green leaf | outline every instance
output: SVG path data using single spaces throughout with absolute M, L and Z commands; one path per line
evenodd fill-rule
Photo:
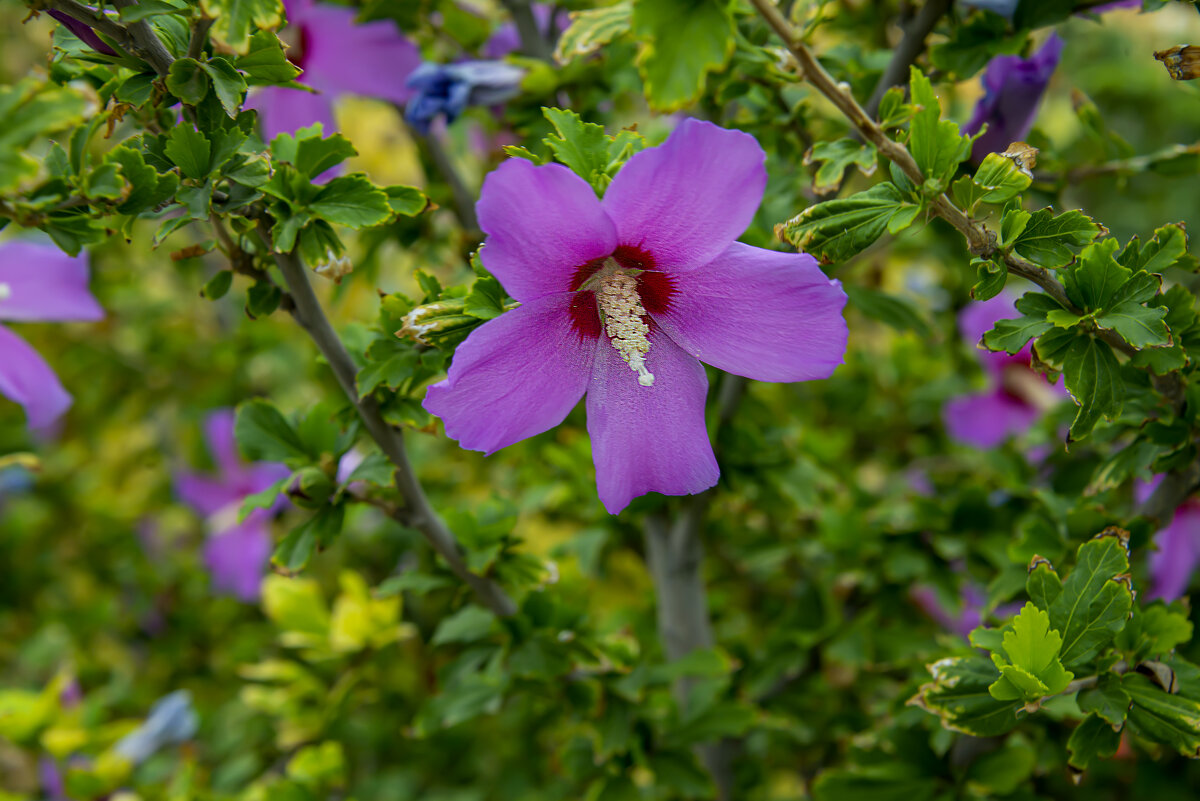
M 168 90 L 186 104 L 194 106 L 201 102 L 207 94 L 209 87 L 209 78 L 199 62 L 191 58 L 179 58 L 172 63 L 165 81 Z
M 1087 662 L 1112 642 L 1114 637 L 1124 626 L 1132 604 L 1132 598 L 1128 585 L 1117 578 L 1128 572 L 1129 567 L 1125 543 L 1119 535 L 1106 534 L 1086 542 L 1078 549 L 1076 566 L 1064 582 L 1061 593 L 1049 607 L 1050 624 L 1062 634 L 1061 662 L 1068 668 Z
M 1044 560 L 1039 560 L 1028 574 L 1026 582 L 1026 590 L 1032 602 L 1041 610 L 1048 610 L 1062 591 L 1062 584 L 1057 574 L 1050 563 Z
M 271 563 L 289 572 L 296 572 L 305 569 L 315 552 L 328 547 L 341 532 L 344 522 L 345 504 L 325 505 L 314 515 L 292 530 L 276 547 L 271 557 Z
M 247 74 L 252 84 L 287 84 L 301 74 L 301 70 L 287 59 L 281 41 L 273 32 L 259 30 L 251 36 L 247 53 L 236 59 L 236 67 Z
M 263 29 L 275 29 L 283 23 L 284 9 L 280 0 L 201 0 L 201 6 L 205 15 L 216 19 L 209 34 L 217 41 L 225 45 L 238 54 L 248 54 L 250 49 L 251 33 Z
M 844 261 L 869 246 L 886 230 L 890 218 L 905 205 L 904 197 L 893 184 L 885 182 L 849 197 L 825 202 L 811 206 L 789 221 L 776 226 L 776 234 L 802 251 L 816 256 L 823 264 Z
M 377 225 L 387 221 L 392 215 L 387 195 L 363 176 L 359 175 L 337 177 L 324 186 L 306 207 L 315 215 L 331 223 L 357 228 Z
M 719 70 L 726 66 L 735 49 L 735 27 L 729 3 L 724 0 L 638 0 L 634 3 L 631 22 L 633 32 L 640 42 L 636 63 L 645 84 L 645 93 L 652 109 L 663 112 L 677 111 L 697 98 L 703 90 L 707 73 Z
M 116 88 L 115 96 L 118 100 L 139 107 L 149 101 L 154 91 L 154 81 L 158 79 L 158 74 L 151 72 L 135 74 L 127 78 Z
M 1005 215 L 1005 222 L 1012 215 L 1030 215 L 1016 239 L 1007 243 L 1016 255 L 1045 267 L 1057 268 L 1068 264 L 1074 257 L 1074 249 L 1083 247 L 1108 231 L 1078 210 L 1071 210 L 1055 217 L 1049 207 L 1034 212 L 1014 211 Z
M 450 643 L 468 643 L 477 641 L 489 636 L 496 618 L 492 612 L 478 606 L 468 605 L 451 615 L 442 619 L 432 637 L 431 644 L 435 646 Z
M 251 461 L 282 461 L 308 458 L 308 454 L 295 430 L 274 405 L 265 400 L 255 399 L 238 404 L 235 425 L 235 436 L 242 454 Z
M 922 686 L 909 704 L 918 706 L 939 717 L 946 728 L 980 737 L 995 736 L 1007 732 L 1017 724 L 1016 712 L 1021 706 L 1015 702 L 998 700 L 991 695 L 988 689 L 1000 676 L 998 669 L 988 660 L 978 656 L 945 658 L 928 666 L 934 680 Z
M 205 284 L 202 290 L 202 295 L 209 300 L 217 300 L 224 296 L 229 290 L 232 284 L 233 274 L 231 270 L 220 270 L 210 279 Z
M 839 140 L 818 142 L 806 152 L 803 161 L 804 166 L 815 164 L 819 165 L 813 180 L 813 191 L 819 195 L 826 195 L 837 191 L 840 187 L 847 169 L 855 165 L 866 177 L 872 175 L 877 167 L 876 152 L 873 147 L 849 138 L 844 138 Z
M 973 177 L 960 179 L 953 184 L 956 203 L 968 210 L 980 202 L 992 204 L 1003 204 L 1015 197 L 1030 186 L 1032 178 L 1020 170 L 1013 160 L 995 153 L 990 153 L 985 158 Z
M 971 290 L 971 297 L 975 300 L 980 302 L 988 300 L 998 295 L 1005 287 L 1008 275 L 1007 267 L 1004 263 L 992 260 L 976 259 L 977 279 Z
M 415 187 L 400 185 L 394 185 L 383 188 L 391 211 L 396 215 L 413 217 L 424 211 L 429 205 L 429 200 L 421 190 Z
M 815 801 L 929 801 L 935 797 L 939 787 L 938 781 L 934 777 L 914 775 L 914 766 L 891 762 L 846 769 L 833 769 L 822 772 L 813 784 L 812 793 Z
M 909 149 L 927 182 L 933 182 L 935 192 L 943 191 L 961 163 L 969 157 L 971 150 L 971 138 L 960 135 L 958 125 L 951 120 L 940 120 L 941 112 L 940 105 L 929 80 L 915 66 L 910 68 L 910 91 L 911 101 L 918 109 L 910 124 Z
M 1147 272 L 1160 274 L 1174 266 L 1184 266 L 1188 256 L 1188 239 L 1183 223 L 1174 223 L 1158 228 L 1150 240 L 1141 246 L 1137 237 L 1132 238 L 1125 248 L 1117 255 L 1117 260 L 1123 265 L 1134 271 L 1143 270 Z
M 246 311 L 252 320 L 268 316 L 277 310 L 282 299 L 282 294 L 280 289 L 272 283 L 267 281 L 259 281 L 248 288 L 246 298 Z
M 607 181 L 608 154 L 609 140 L 602 125 L 586 123 L 573 111 L 543 107 L 542 112 L 558 133 L 547 136 L 544 141 L 553 153 L 556 160 L 569 168 L 601 193 Z
M 469 316 L 484 320 L 490 320 L 505 312 L 504 303 L 505 294 L 500 284 L 496 279 L 489 276 L 477 278 L 473 284 L 471 290 L 465 298 L 464 313 Z
M 118 15 L 121 22 L 128 23 L 138 22 L 153 16 L 178 13 L 182 10 L 186 10 L 186 6 L 161 0 L 140 0 L 135 4 L 120 8 Z
M 930 326 L 915 307 L 908 300 L 870 288 L 848 284 L 844 288 L 851 304 L 866 316 L 884 323 L 900 331 L 913 331 L 923 338 L 930 335 Z
M 1180 609 L 1178 603 L 1167 606 L 1160 600 L 1142 608 L 1135 606 L 1132 618 L 1116 639 L 1116 646 L 1126 653 L 1127 662 L 1136 663 L 1149 658 L 1165 657 L 1179 645 L 1189 642 L 1192 636 L 1193 626 L 1184 609 Z
M 1035 701 L 1045 695 L 1053 695 L 1063 691 L 1074 675 L 1065 670 L 1059 658 L 1062 641 L 1059 632 L 1050 628 L 1050 616 L 1032 603 L 1026 604 L 1003 635 L 1004 657 L 994 651 L 991 658 L 1003 675 L 988 690 L 999 700 L 1016 700 Z
M 1125 285 L 1132 276 L 1132 272 L 1118 263 L 1114 256 L 1117 246 L 1116 239 L 1107 239 L 1086 247 L 1080 255 L 1078 264 L 1063 273 L 1065 287 L 1068 297 L 1078 306 L 1087 311 L 1106 309 L 1119 289 Z
M 1098 715 L 1091 714 L 1073 730 L 1067 744 L 1070 755 L 1068 761 L 1069 765 L 1079 771 L 1087 770 L 1094 760 L 1112 757 L 1119 747 L 1121 734 L 1115 730 Z
M 630 0 L 623 0 L 610 6 L 573 12 L 570 25 L 560 34 L 554 54 L 555 61 L 564 64 L 597 51 L 617 37 L 627 32 L 632 24 L 633 4 Z
M 1090 336 L 1080 335 L 1071 340 L 1063 362 L 1065 385 L 1080 408 L 1071 426 L 1069 437 L 1071 441 L 1076 441 L 1088 435 L 1101 418 L 1114 419 L 1121 411 L 1125 392 L 1119 366 L 1110 346 Z M 1045 336 L 1037 342 L 1038 356 L 1048 363 L 1055 363 L 1049 347 L 1042 347 Z
M 384 598 L 393 596 L 405 592 L 423 595 L 435 590 L 455 586 L 454 581 L 444 576 L 426 574 L 413 569 L 398 576 L 394 576 L 385 580 L 375 589 L 374 593 L 377 597 Z
M 1096 324 L 1103 328 L 1115 330 L 1126 342 L 1138 349 L 1167 344 L 1169 340 L 1169 333 L 1163 321 L 1167 313 L 1167 309 L 1159 307 L 1147 307 L 1131 300 L 1126 300 L 1112 306 L 1108 311 L 1096 318 Z
M 1126 718 L 1130 703 L 1130 697 L 1125 691 L 1119 677 L 1111 672 L 1103 675 L 1096 687 L 1086 689 L 1080 692 L 1077 699 L 1080 709 L 1086 712 L 1093 712 L 1115 728 L 1121 726 Z
M 984 333 L 983 342 L 988 349 L 996 351 L 1002 350 L 1014 355 L 1021 350 L 1030 339 L 1040 336 L 1054 326 L 1047 320 L 1048 314 L 1062 309 L 1050 296 L 1039 293 L 1026 293 L 1016 303 L 1017 310 L 1025 315 L 1019 318 L 997 321 L 992 329 Z
M 357 153 L 352 144 L 340 134 L 335 134 L 323 139 L 323 127 L 319 122 L 311 126 L 297 130 L 294 134 L 282 133 L 276 136 L 270 143 L 271 154 L 277 159 L 293 165 L 305 176 L 312 179 Z
M 242 522 L 254 511 L 258 509 L 267 509 L 274 505 L 279 496 L 293 479 L 292 474 L 276 481 L 266 488 L 243 498 L 239 510 L 238 523 Z
M 247 89 L 247 84 L 239 72 L 224 58 L 217 57 L 206 63 L 201 64 L 201 68 L 206 72 L 211 79 L 213 87 L 222 107 L 231 118 L 236 118 L 241 107 L 243 97 Z
M 186 177 L 195 179 L 207 178 L 211 152 L 209 140 L 189 123 L 181 123 L 172 128 L 167 136 L 164 152 Z
M 1123 687 L 1133 701 L 1128 713 L 1128 725 L 1140 736 L 1173 748 L 1183 755 L 1192 758 L 1200 757 L 1200 702 L 1177 695 L 1166 693 L 1145 676 L 1137 673 L 1126 673 L 1122 680 Z

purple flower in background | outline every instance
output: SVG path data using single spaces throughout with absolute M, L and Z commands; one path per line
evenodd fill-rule
M 766 186 L 765 154 L 752 136 L 688 118 L 661 145 L 636 153 L 616 176 L 601 202 L 584 180 L 562 165 L 536 166 L 522 159 L 509 159 L 486 178 L 477 208 L 481 228 L 488 235 L 481 253 L 483 263 L 521 305 L 479 327 L 458 347 L 446 379 L 430 387 L 423 406 L 444 421 L 447 434 L 466 448 L 490 453 L 558 425 L 585 394 L 599 497 L 611 514 L 621 511 L 632 498 L 652 491 L 676 495 L 697 493 L 715 484 L 719 473 L 703 420 L 708 379 L 701 362 L 756 380 L 787 382 L 828 377 L 843 359 L 848 330 L 841 314 L 846 298 L 838 283 L 827 278 L 811 256 L 758 249 L 735 241 L 752 220 Z
M 269 524 L 274 512 L 285 502 L 281 496 L 270 509 L 256 509 L 239 524 L 238 517 L 242 501 L 249 496 L 264 490 L 289 475 L 289 470 L 280 463 L 244 463 L 237 454 L 234 433 L 234 412 L 225 409 L 211 413 L 205 422 L 206 439 L 217 468 L 215 476 L 183 471 L 177 476 L 176 489 L 181 499 L 206 519 L 209 535 L 204 548 L 205 563 L 212 576 L 214 592 L 232 595 L 244 601 L 253 601 L 258 598 L 262 576 L 271 552 L 272 538 Z
M 1050 384 L 1030 367 L 1032 345 L 1028 344 L 1015 355 L 979 350 L 979 357 L 992 385 L 987 391 L 954 399 L 947 403 L 943 412 L 946 429 L 953 439 L 985 449 L 995 447 L 1011 436 L 1022 434 L 1033 425 L 1044 410 L 1058 403 L 1066 395 L 1063 389 Z M 959 315 L 959 328 L 962 336 L 970 344 L 977 344 L 998 320 L 1019 316 L 1014 307 L 1014 298 L 1005 292 L 989 300 L 969 305 Z
M 483 46 L 481 54 L 490 59 L 501 59 L 511 53 L 518 51 L 522 45 L 516 24 L 512 22 L 508 22 L 496 29 Z M 557 18 L 557 9 L 551 5 L 540 3 L 534 3 L 530 6 L 538 29 L 548 42 L 555 42 L 561 27 Z
M 987 130 L 973 145 L 972 160 L 979 163 L 988 153 L 1004 151 L 1010 143 L 1024 139 L 1030 132 L 1042 97 L 1060 58 L 1064 43 L 1057 33 L 1052 33 L 1042 47 L 1028 60 L 1017 56 L 997 56 L 989 62 L 982 80 L 986 95 L 977 103 L 972 119 L 962 128 L 964 133 L 973 135 L 987 125 Z
M 411 94 L 403 79 L 421 62 L 418 48 L 401 34 L 391 21 L 383 20 L 356 25 L 354 8 L 317 3 L 312 0 L 285 0 L 289 26 L 297 33 L 297 42 L 289 52 L 290 60 L 304 71 L 298 81 L 318 91 L 314 93 L 280 87 L 266 87 L 252 94 L 246 105 L 259 111 L 264 136 L 270 140 L 280 133 L 290 133 L 319 122 L 327 134 L 334 131 L 333 101 L 341 94 L 356 94 L 403 104 Z
M 1200 563 L 1200 501 L 1189 500 L 1177 508 L 1171 523 L 1156 534 L 1153 541 L 1155 548 L 1150 554 L 1148 564 L 1151 584 L 1147 600 L 1161 599 L 1169 603 L 1183 596 L 1187 591 L 1192 575 Z M 1135 499 L 1139 504 L 1149 498 L 1162 479 L 1161 475 L 1150 482 L 1140 482 L 1135 485 Z
M 452 64 L 423 63 L 407 77 L 407 86 L 415 92 L 405 107 L 405 119 L 422 134 L 428 135 L 431 123 L 439 115 L 444 115 L 448 124 L 452 123 L 468 105 L 486 106 L 499 104 L 518 94 L 524 70 L 501 61 L 466 61 Z
M 64 254 L 55 247 L 32 242 L 11 240 L 0 244 L 0 320 L 20 322 L 33 321 L 95 321 L 103 318 L 104 312 L 88 289 L 88 261 L 85 254 L 74 257 Z M 31 429 L 47 428 L 71 406 L 72 399 L 51 368 L 32 347 L 14 333 L 0 325 L 0 394 L 23 406 Z
M 951 610 L 939 597 L 933 586 L 921 584 L 910 587 L 909 596 L 921 611 L 945 629 L 966 639 L 972 630 L 983 624 L 983 610 L 986 604 L 986 594 L 978 587 L 972 584 L 965 585 L 961 592 L 961 603 L 958 610 Z
M 90 26 L 58 10 L 49 10 L 48 14 L 59 22 L 84 43 L 97 52 L 104 55 L 115 56 L 119 55 L 115 50 L 102 40 Z

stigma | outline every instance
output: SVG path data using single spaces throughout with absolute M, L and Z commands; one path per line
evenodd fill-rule
M 648 338 L 649 326 L 645 321 L 647 314 L 639 295 L 637 279 L 628 271 L 617 269 L 605 273 L 597 283 L 594 292 L 602 315 L 605 332 L 621 357 L 637 375 L 638 383 L 644 387 L 653 386 L 655 376 L 646 369 L 645 357 L 651 347 Z

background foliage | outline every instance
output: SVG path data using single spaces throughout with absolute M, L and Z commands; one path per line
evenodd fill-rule
M 69 251 L 86 247 L 104 322 L 20 326 L 76 398 L 55 431 L 31 433 L 18 405 L 0 405 L 0 798 L 55 798 L 50 766 L 64 777 L 66 797 L 479 800 L 486 799 L 1192 799 L 1200 782 L 1200 660 L 1188 599 L 1150 601 L 1152 538 L 1197 484 L 1195 252 L 1184 226 L 1198 218 L 1197 87 L 1173 80 L 1151 54 L 1200 34 L 1193 4 L 1156 2 L 1089 16 L 1084 2 L 1019 3 L 1012 17 L 953 3 L 912 58 L 911 91 L 882 98 L 883 132 L 907 146 L 926 181 L 917 185 L 798 73 L 780 39 L 750 1 L 664 0 L 560 4 L 578 15 L 556 47 L 506 57 L 526 71 L 517 96 L 420 136 L 385 101 L 349 96 L 337 101 L 338 129 L 261 142 L 241 99 L 247 85 L 291 81 L 275 33 L 283 9 L 271 0 L 123 4 L 122 22 L 148 21 L 176 59 L 162 78 L 136 54 L 114 65 L 20 2 L 0 0 L 0 221 Z M 418 403 L 469 328 L 501 312 L 507 299 L 471 256 L 481 237 L 454 184 L 474 198 L 485 174 L 505 157 L 556 158 L 603 187 L 624 147 L 599 134 L 661 142 L 678 111 L 752 133 L 769 155 L 767 197 L 743 241 L 766 247 L 803 246 L 847 287 L 850 342 L 844 365 L 826 382 L 745 385 L 710 369 L 710 425 L 723 474 L 705 502 L 646 495 L 614 518 L 598 503 L 582 408 L 559 427 L 487 458 L 455 447 Z M 298 477 L 270 522 L 278 546 L 258 602 L 215 594 L 201 557 L 207 525 L 177 494 L 180 471 L 214 468 L 201 426 L 212 410 L 240 405 L 238 437 L 245 458 L 285 462 Z M 400 428 L 429 499 L 465 548 L 465 567 L 504 588 L 517 610 L 504 616 L 461 581 L 405 515 L 386 460 L 300 325 L 260 233 L 314 267 L 346 257 L 355 270 L 336 284 L 314 276 L 322 303 L 354 360 L 359 392 Z M 1081 403 L 1057 403 L 1029 431 L 988 450 L 953 441 L 942 420 L 945 403 L 988 385 L 977 344 L 959 334 L 958 312 L 1007 286 L 1024 317 L 987 335 L 989 348 L 1015 351 L 1037 336 L 1037 356 Z M 993 55 L 1031 52 L 1054 27 L 1067 44 L 1028 142 L 1041 150 L 1031 181 L 997 156 L 977 170 L 959 130 L 982 93 L 978 75 Z M 866 103 L 923 4 L 818 0 L 786 4 L 786 20 L 846 92 Z M 664 650 L 649 551 L 661 531 L 690 516 L 713 642 L 679 658 Z M 473 57 L 509 18 L 506 6 L 463 0 L 362 3 L 359 18 L 396 24 L 435 63 Z M 194 736 L 133 766 L 112 754 L 159 697 L 188 689 L 200 724 Z M 935 211 L 942 193 L 999 237 L 985 253 Z M 442 334 L 423 343 L 394 336 L 414 306 L 435 303 Z M 1166 473 L 1157 507 L 1137 504 L 1136 483 Z M 218 21 L 188 62 L 189 34 L 204 17 Z M 1063 296 L 1020 279 L 1021 263 L 1039 269 Z M 336 475 L 345 452 L 366 458 L 353 476 Z M 345 159 L 341 178 L 310 180 Z

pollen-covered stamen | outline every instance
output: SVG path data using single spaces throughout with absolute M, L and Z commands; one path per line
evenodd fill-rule
M 12 296 L 11 288 L 9 284 L 0 282 L 0 301 L 4 301 L 8 299 Z
M 598 305 L 604 316 L 604 328 L 613 346 L 638 377 L 638 384 L 648 387 L 654 383 L 654 377 L 645 366 L 645 357 L 651 347 L 648 339 L 649 325 L 645 322 L 646 312 L 639 295 L 637 279 L 627 271 L 618 269 L 604 274 L 596 283 L 595 293 Z

